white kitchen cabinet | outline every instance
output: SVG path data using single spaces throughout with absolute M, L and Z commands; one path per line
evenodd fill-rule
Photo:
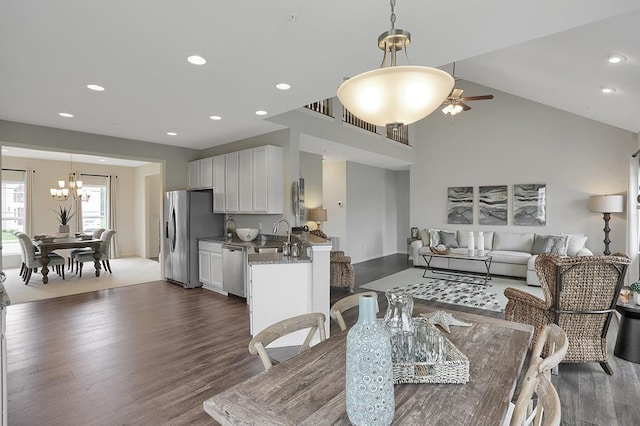
M 250 265 L 250 297 L 249 301 L 250 311 L 251 334 L 254 336 L 268 326 L 274 323 L 294 316 L 313 312 L 312 293 L 312 263 L 286 263 L 284 264 L 256 264 Z M 302 330 L 279 339 L 272 343 L 269 347 L 295 346 L 302 344 L 309 330 Z
M 212 171 L 213 179 L 213 189 L 214 193 L 213 198 L 213 211 L 216 213 L 226 213 L 225 194 L 225 155 L 221 155 L 219 156 L 213 157 L 213 173 Z
M 253 153 L 253 149 L 239 151 L 238 191 L 239 207 L 239 213 L 253 213 Z
M 283 151 L 281 147 L 270 145 L 253 148 L 253 213 L 283 214 L 284 195 L 283 184 L 284 184 L 283 161 Z
M 239 213 L 239 182 L 238 178 L 239 170 L 239 152 L 234 152 L 225 155 L 225 197 L 226 213 Z
M 211 188 L 213 185 L 213 158 L 206 158 L 204 159 L 196 160 L 189 162 L 189 183 L 188 185 L 189 189 L 200 189 Z
M 222 244 L 209 241 L 199 241 L 199 279 L 204 288 L 222 293 L 223 293 L 222 278 Z

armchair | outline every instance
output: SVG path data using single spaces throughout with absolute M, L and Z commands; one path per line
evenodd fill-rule
M 630 260 L 625 254 L 617 253 L 610 256 L 593 256 L 561 257 L 550 254 L 540 254 L 536 261 L 536 270 L 544 295 L 544 300 L 514 288 L 506 288 L 504 293 L 508 300 L 505 310 L 505 319 L 534 325 L 535 329 L 532 345 L 536 342 L 541 331 L 546 324 L 555 323 L 566 333 L 569 341 L 569 347 L 563 362 L 570 363 L 598 362 L 607 374 L 614 374 L 608 364 L 606 336 L 616 303 Z
M 351 259 L 349 256 L 345 256 L 343 251 L 332 251 L 330 254 L 330 286 L 335 287 L 347 287 L 351 293 L 353 293 L 355 284 L 355 272 L 351 263 Z

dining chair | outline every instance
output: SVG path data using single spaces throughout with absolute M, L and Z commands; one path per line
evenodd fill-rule
M 325 325 L 325 314 L 316 312 L 301 315 L 285 319 L 269 326 L 258 333 L 249 343 L 249 352 L 253 355 L 258 355 L 262 361 L 265 371 L 269 371 L 272 366 L 280 362 L 271 358 L 268 353 L 266 347 L 275 340 L 281 337 L 300 330 L 309 329 L 309 332 L 299 350 L 298 354 L 309 348 L 313 336 L 319 331 L 320 342 L 326 340 Z
M 554 425 L 560 425 L 560 402 L 551 382 L 551 371 L 558 366 L 565 356 L 569 347 L 569 341 L 565 332 L 555 324 L 550 324 L 544 327 L 532 351 L 529 366 L 521 384 L 521 389 L 515 404 L 510 403 L 508 413 L 504 425 L 514 426 L 529 425 L 535 420 L 535 424 Z M 538 398 L 533 398 L 535 393 Z M 545 357 L 541 356 L 546 353 Z
M 347 296 L 339 300 L 331 306 L 330 311 L 330 316 L 333 320 L 337 322 L 341 330 L 343 331 L 347 329 L 347 326 L 342 315 L 342 313 L 354 307 L 359 305 L 360 296 L 371 296 L 375 298 L 376 302 L 375 308 L 375 312 L 378 313 L 379 312 L 379 308 L 377 299 L 378 295 L 375 291 L 369 291 Z
M 67 269 L 72 270 L 74 262 L 73 261 L 75 256 L 80 253 L 86 253 L 88 252 L 93 253 L 93 250 L 89 248 L 82 248 L 76 249 L 70 251 L 68 255 L 68 262 Z M 100 239 L 105 230 L 104 228 L 98 228 L 92 232 L 92 239 Z
M 112 229 L 107 229 L 102 233 L 99 251 L 99 259 L 102 263 L 104 269 L 112 273 L 109 261 L 110 253 L 111 240 L 116 231 Z M 76 265 L 75 272 L 79 273 L 79 277 L 81 277 L 84 262 L 92 262 L 95 260 L 93 251 L 77 253 L 74 257 L 75 265 Z
M 344 251 L 330 251 L 330 287 L 342 287 L 347 288 L 350 293 L 354 293 L 355 279 L 355 272 L 351 262 L 351 256 L 345 256 Z
M 508 301 L 505 310 L 505 319 L 530 324 L 535 327 L 533 343 L 537 341 L 539 334 L 545 325 L 551 323 L 557 324 L 566 332 L 569 342 L 569 347 L 563 363 L 574 363 L 598 362 L 608 375 L 614 374 L 608 363 L 607 345 L 606 336 L 627 269 L 631 261 L 629 257 L 621 253 L 610 255 L 563 257 L 552 254 L 540 254 L 536 260 L 535 267 L 544 296 L 544 300 L 516 288 L 508 288 L 503 292 Z
M 24 233 L 15 234 L 18 239 L 20 244 L 24 267 L 21 270 L 21 276 L 26 286 L 29 283 L 32 273 L 42 266 L 41 261 L 41 255 L 35 253 L 34 247 L 30 236 Z M 48 254 L 49 261 L 48 266 L 54 266 L 57 273 L 62 276 L 63 281 L 65 278 L 64 271 L 65 259 L 57 254 L 53 253 Z

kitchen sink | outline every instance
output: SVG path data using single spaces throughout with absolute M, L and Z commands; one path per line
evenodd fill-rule
M 255 251 L 258 253 L 263 254 L 273 254 L 277 253 L 282 252 L 282 248 L 276 247 L 255 247 Z

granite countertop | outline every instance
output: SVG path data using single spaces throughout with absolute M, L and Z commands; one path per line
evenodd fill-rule
M 281 253 L 250 253 L 248 256 L 248 261 L 249 265 L 264 264 L 278 264 L 305 263 L 311 263 L 311 259 L 305 254 L 297 257 L 289 256 L 285 256 Z

